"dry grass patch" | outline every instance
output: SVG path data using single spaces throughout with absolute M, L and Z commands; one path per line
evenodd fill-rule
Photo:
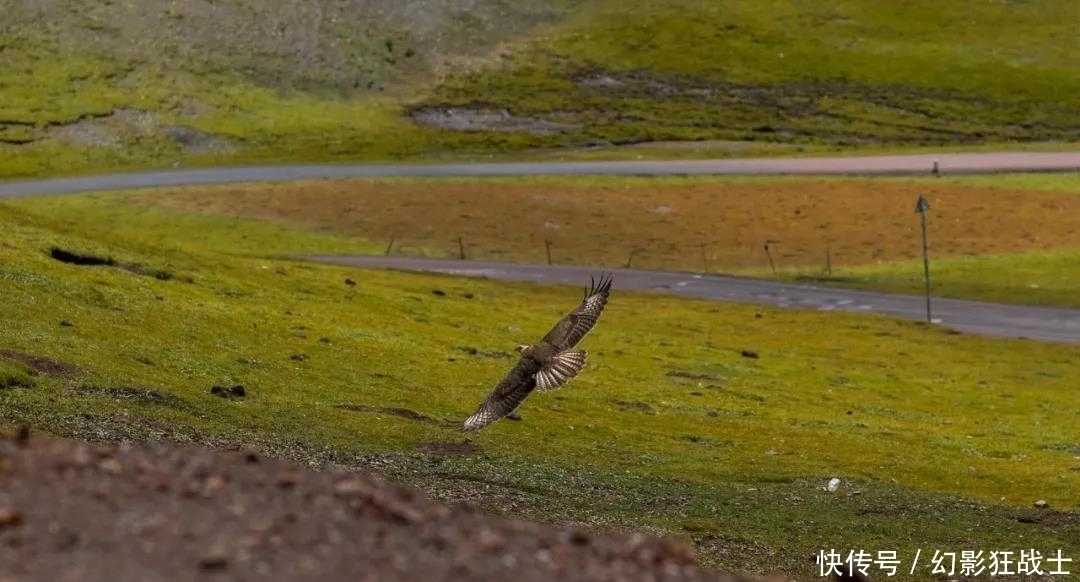
M 385 181 L 325 181 L 161 190 L 140 194 L 136 200 L 173 209 L 257 218 L 363 238 L 384 246 L 393 238 L 396 252 L 403 254 L 457 255 L 459 236 L 463 238 L 469 258 L 544 262 L 546 240 L 551 241 L 553 262 L 568 264 L 624 265 L 632 253 L 635 267 L 700 271 L 707 265 L 711 272 L 759 272 L 770 268 L 763 247 L 767 242 L 779 270 L 823 269 L 827 247 L 834 267 L 852 267 L 920 258 L 919 220 L 912 210 L 919 194 L 925 193 L 931 204 L 931 251 L 936 258 L 1080 248 L 1080 197 L 1060 192 L 997 188 L 942 182 L 853 179 L 733 180 L 682 180 L 608 179 L 574 185 L 552 181 L 389 180 Z

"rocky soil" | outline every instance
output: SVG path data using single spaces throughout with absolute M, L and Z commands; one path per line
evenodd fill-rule
M 314 471 L 247 451 L 232 452 L 174 445 L 92 445 L 32 436 L 25 432 L 0 438 L 0 582 L 141 580 L 146 582 L 189 580 L 331 581 L 536 580 L 672 580 L 737 582 L 745 579 L 700 569 L 692 547 L 683 542 L 634 534 L 601 535 L 488 515 L 466 505 L 447 506 L 373 475 L 340 471 Z

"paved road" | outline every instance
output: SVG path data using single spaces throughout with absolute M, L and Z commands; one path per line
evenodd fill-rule
M 1005 152 L 1001 153 L 954 153 L 884 156 L 730 159 L 716 160 L 540 162 L 437 164 L 289 165 L 174 170 L 98 175 L 56 179 L 0 182 L 0 199 L 13 197 L 153 187 L 323 178 L 411 176 L 416 177 L 454 176 L 480 177 L 534 175 L 684 175 L 874 174 L 929 174 L 937 160 L 940 172 L 947 174 L 994 173 L 1022 171 L 1080 171 L 1080 152 Z
M 174 170 L 89 176 L 58 179 L 0 182 L 0 199 L 29 196 L 152 187 L 319 178 L 423 176 L 612 175 L 647 175 L 890 174 L 928 174 L 935 165 L 942 174 L 960 174 L 1026 171 L 1080 171 L 1080 152 L 1006 152 L 847 157 L 768 158 L 682 161 L 552 162 L 449 164 L 290 165 Z M 719 300 L 759 303 L 812 309 L 879 313 L 914 319 L 925 319 L 924 298 L 918 297 L 788 284 L 751 279 L 623 269 L 619 274 L 619 285 L 624 288 Z M 935 299 L 935 313 L 942 323 L 965 332 L 1080 343 L 1080 310 L 1054 309 Z M 491 263 L 418 260 L 392 257 L 323 257 L 317 260 L 362 266 L 426 270 L 484 276 L 500 279 L 544 281 L 580 285 L 592 269 Z
M 614 269 L 617 288 L 698 298 L 827 311 L 875 313 L 925 321 L 925 297 L 891 294 L 797 284 L 787 284 L 747 278 L 640 270 Z M 934 298 L 931 303 L 935 322 L 963 332 L 1002 337 L 1021 337 L 1050 341 L 1080 343 L 1080 310 L 1047 308 Z M 582 285 L 600 269 L 588 267 L 535 265 L 438 259 L 422 259 L 398 257 L 317 255 L 304 258 L 320 262 L 361 267 L 424 271 L 507 280 Z

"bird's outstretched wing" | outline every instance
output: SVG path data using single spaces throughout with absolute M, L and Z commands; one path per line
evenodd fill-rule
M 496 421 L 515 410 L 528 395 L 536 388 L 537 382 L 535 375 L 536 371 L 535 366 L 532 361 L 522 358 L 518 363 L 499 383 L 480 406 L 475 413 L 465 420 L 462 424 L 461 430 L 466 432 L 478 430 Z
M 584 338 L 595 325 L 607 302 L 612 282 L 611 274 L 601 274 L 599 281 L 592 279 L 590 287 L 586 291 L 582 303 L 574 310 L 562 318 L 544 337 L 541 341 L 551 344 L 558 353 L 572 348 Z

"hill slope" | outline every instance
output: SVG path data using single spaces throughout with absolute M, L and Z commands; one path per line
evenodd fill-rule
M 747 143 L 791 144 L 814 149 L 858 146 L 965 145 L 1019 141 L 1077 140 L 1080 129 L 1080 42 L 1070 29 L 1080 16 L 1080 6 L 1066 0 L 978 3 L 915 1 L 885 4 L 851 0 L 796 4 L 777 0 L 754 2 L 637 1 L 631 11 L 613 0 L 551 0 L 518 4 L 501 0 L 390 2 L 192 0 L 78 4 L 45 0 L 11 3 L 0 26 L 0 53 L 6 65 L 0 72 L 0 176 L 44 174 L 106 168 L 289 159 L 319 160 L 555 151 L 586 146 L 689 140 L 736 142 L 718 151 L 744 153 Z
M 459 105 L 480 102 L 522 115 L 554 116 L 563 123 L 582 128 L 581 134 L 623 142 L 669 139 L 727 139 L 822 142 L 834 144 L 903 143 L 970 143 L 1013 140 L 1074 139 L 1080 118 L 1077 113 L 1077 40 L 1070 27 L 1080 16 L 1080 5 L 1052 0 L 1029 2 L 933 2 L 873 3 L 861 0 L 797 3 L 775 0 L 756 2 L 637 2 L 632 12 L 616 1 L 593 2 L 555 35 L 521 52 L 511 66 L 456 79 L 436 89 L 434 101 Z
M 559 15 L 552 2 L 506 3 L 496 0 L 451 3 L 434 0 L 407 3 L 274 0 L 268 2 L 183 0 L 172 1 L 77 3 L 47 0 L 13 3 L 0 26 L 0 86 L 5 87 L 0 102 L 0 175 L 28 175 L 127 166 L 166 165 L 176 160 L 198 162 L 279 157 L 321 159 L 344 155 L 394 156 L 416 152 L 415 147 L 381 143 L 383 136 L 399 134 L 411 124 L 399 118 L 396 106 L 404 91 L 437 78 L 443 71 L 484 56 L 498 43 L 521 36 Z

